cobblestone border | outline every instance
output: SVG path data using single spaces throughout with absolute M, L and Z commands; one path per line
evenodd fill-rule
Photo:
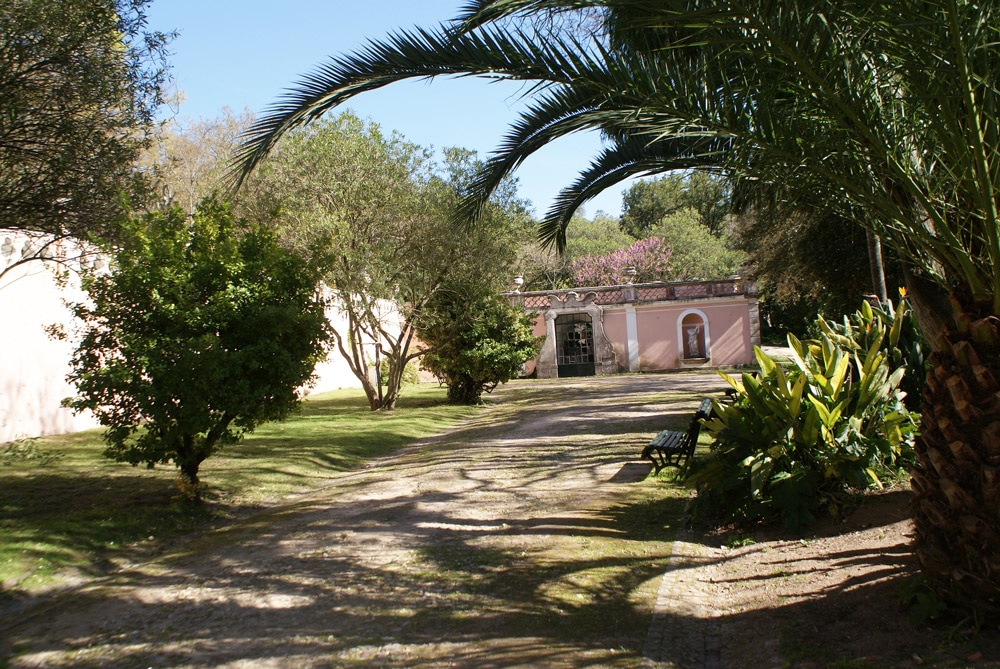
M 648 669 L 723 669 L 728 665 L 723 661 L 718 614 L 712 604 L 708 573 L 713 566 L 725 559 L 722 551 L 691 541 L 687 530 L 679 529 L 673 543 L 672 552 L 659 588 L 649 629 L 643 651 L 642 667 Z

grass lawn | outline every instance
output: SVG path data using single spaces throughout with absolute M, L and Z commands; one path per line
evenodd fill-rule
M 0 449 L 0 591 L 31 591 L 51 585 L 64 575 L 75 571 L 92 577 L 106 572 L 120 551 L 147 544 L 151 547 L 196 530 L 222 522 L 267 503 L 319 486 L 327 479 L 416 440 L 438 433 L 479 409 L 445 405 L 445 390 L 431 383 L 406 389 L 394 412 L 372 413 L 361 390 L 343 390 L 314 396 L 304 401 L 301 413 L 283 422 L 263 425 L 239 445 L 225 447 L 202 464 L 200 478 L 207 487 L 206 503 L 198 507 L 178 501 L 175 468 L 166 465 L 149 470 L 105 459 L 100 430 L 31 440 Z

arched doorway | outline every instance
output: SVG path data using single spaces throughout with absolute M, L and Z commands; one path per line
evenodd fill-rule
M 586 312 L 559 315 L 555 318 L 555 325 L 558 377 L 589 376 L 596 374 L 594 339 L 592 316 Z

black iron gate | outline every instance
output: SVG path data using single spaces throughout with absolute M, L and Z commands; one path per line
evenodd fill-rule
M 557 316 L 555 323 L 557 351 L 558 377 L 586 376 L 595 375 L 595 363 L 592 319 L 589 313 L 578 313 Z

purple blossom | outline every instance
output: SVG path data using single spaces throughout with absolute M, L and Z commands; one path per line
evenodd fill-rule
M 636 242 L 629 247 L 600 256 L 583 256 L 573 261 L 571 268 L 577 286 L 621 285 L 627 283 L 629 278 L 626 271 L 629 266 L 634 267 L 636 271 L 634 283 L 669 280 L 671 250 L 662 238 L 650 237 Z

